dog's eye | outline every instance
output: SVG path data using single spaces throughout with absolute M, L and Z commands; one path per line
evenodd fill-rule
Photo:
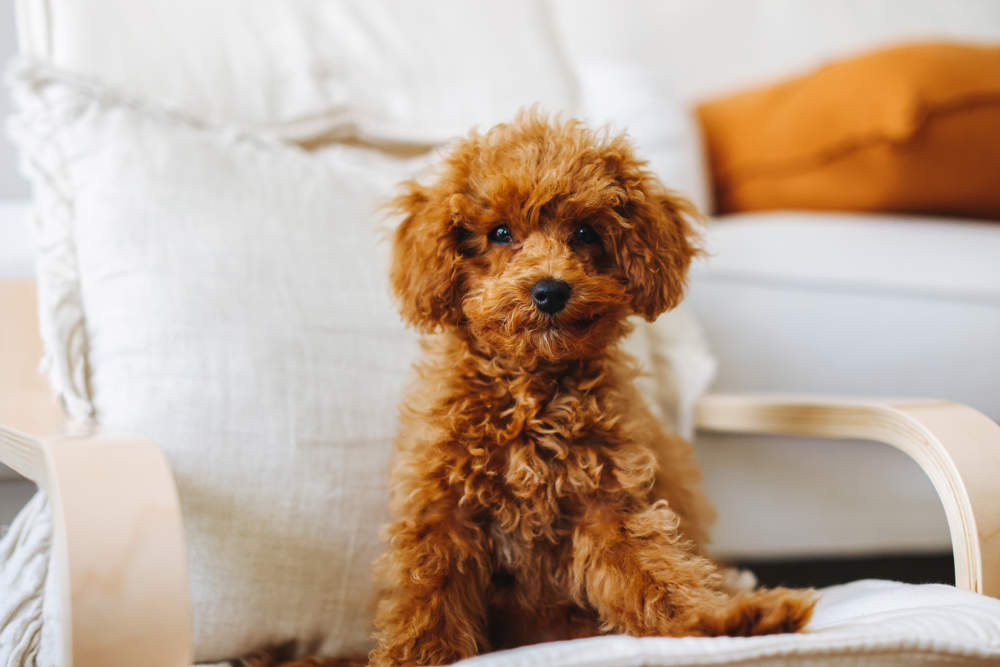
M 600 240 L 598 235 L 590 225 L 581 222 L 575 229 L 572 236 L 572 242 L 580 244 L 591 244 L 596 243 Z
M 513 239 L 508 224 L 501 224 L 492 229 L 488 234 L 488 238 L 491 242 L 499 244 L 507 244 L 511 243 Z

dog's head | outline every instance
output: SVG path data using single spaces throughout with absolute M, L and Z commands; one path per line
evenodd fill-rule
M 635 313 L 651 321 L 681 300 L 690 259 L 697 253 L 695 234 L 688 220 L 696 214 L 689 202 L 667 191 L 636 156 L 626 136 L 605 136 L 589 130 L 576 121 L 552 122 L 536 113 L 522 113 L 513 123 L 498 125 L 484 134 L 474 133 L 451 150 L 435 183 L 427 186 L 410 181 L 393 205 L 406 216 L 395 233 L 391 278 L 404 318 L 425 332 L 442 327 L 460 328 L 499 355 L 522 361 L 564 361 L 595 356 L 627 331 L 626 316 Z

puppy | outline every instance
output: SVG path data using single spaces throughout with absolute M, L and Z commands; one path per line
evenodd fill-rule
M 816 598 L 811 591 L 776 589 L 735 592 L 726 587 L 719 566 L 702 553 L 712 512 L 699 487 L 700 476 L 687 441 L 664 432 L 633 386 L 634 362 L 616 346 L 629 329 L 627 318 L 635 313 L 651 321 L 681 301 L 689 262 L 698 252 L 691 204 L 667 190 L 636 156 L 627 138 L 592 132 L 575 121 L 552 121 L 536 113 L 522 113 L 515 121 L 467 138 L 454 146 L 432 186 L 409 181 L 394 206 L 405 216 L 394 237 L 391 285 L 406 321 L 427 334 L 417 381 L 404 401 L 391 480 L 391 523 L 385 531 L 389 549 L 376 565 L 383 588 L 375 619 L 377 645 L 369 657 L 373 665 L 441 665 L 484 652 L 531 643 L 612 633 L 646 636 L 750 635 L 797 631 L 808 621 Z
M 816 598 L 811 591 L 782 589 L 734 591 L 717 565 L 702 553 L 713 511 L 699 489 L 700 476 L 687 441 L 664 432 L 633 386 L 634 362 L 616 346 L 629 329 L 627 318 L 635 313 L 651 321 L 681 301 L 689 261 L 698 253 L 692 205 L 663 187 L 636 156 L 626 137 L 593 133 L 576 121 L 553 122 L 536 113 L 524 113 L 513 122 L 470 136 L 454 146 L 432 186 L 409 181 L 393 204 L 405 216 L 395 235 L 390 282 L 405 320 L 428 335 L 417 381 L 404 401 L 391 480 L 393 522 L 386 528 L 387 551 L 375 566 L 383 587 L 375 618 L 377 645 L 368 658 L 373 666 L 440 665 L 488 651 L 538 642 L 613 633 L 665 636 L 748 635 L 797 631 L 808 621 Z M 249 667 L 327 667 L 354 663 L 347 659 L 307 658 L 285 663 L 287 650 L 272 648 L 237 663 Z

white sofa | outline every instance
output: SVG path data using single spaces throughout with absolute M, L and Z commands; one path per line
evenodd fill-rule
M 709 228 L 710 259 L 694 269 L 690 299 L 720 360 L 716 391 L 802 391 L 858 395 L 943 397 L 966 403 L 995 418 L 1000 417 L 1000 359 L 991 349 L 1000 332 L 1000 225 L 965 221 L 783 212 L 713 220 Z M 530 28 L 553 31 L 552 40 L 572 70 L 594 62 L 625 62 L 641 68 L 657 85 L 671 88 L 691 106 L 704 97 L 759 83 L 874 45 L 931 36 L 984 41 L 1000 41 L 1000 6 L 989 0 L 870 2 L 803 3 L 792 0 L 665 2 L 638 0 L 621 5 L 595 1 L 560 0 L 546 3 L 551 25 Z M 721 511 L 714 545 L 721 555 L 749 558 L 872 553 L 946 551 L 949 537 L 939 503 L 921 471 L 905 457 L 870 443 L 846 442 L 837 448 L 778 439 L 703 435 L 698 443 L 710 493 Z M 58 67 L 108 82 L 130 93 L 162 100 L 214 121 L 260 128 L 294 138 L 319 132 L 330 119 L 316 119 L 317 100 L 296 94 L 294 78 L 269 69 L 267 44 L 256 55 L 244 54 L 238 71 L 229 60 L 235 41 L 215 28 L 230 8 L 224 2 L 186 9 L 164 1 L 134 6 L 108 1 L 85 9 L 72 2 L 20 2 L 22 49 L 43 54 Z M 571 83 L 544 69 L 522 84 L 544 101 L 572 96 Z M 324 52 L 302 55 L 301 67 L 315 67 Z M 267 25 L 268 10 L 257 7 L 259 24 Z M 385 104 L 376 94 L 370 104 Z

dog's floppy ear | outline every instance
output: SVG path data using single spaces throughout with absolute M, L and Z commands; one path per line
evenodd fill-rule
M 438 196 L 431 188 L 424 187 L 415 181 L 403 183 L 404 192 L 390 202 L 391 208 L 405 216 L 394 235 L 390 276 L 391 288 L 398 300 L 403 318 L 421 331 L 432 331 L 445 324 L 457 324 L 460 319 L 460 277 L 458 267 L 460 258 L 458 248 L 460 227 L 452 222 L 453 217 L 447 197 Z
M 621 266 L 632 302 L 632 310 L 651 322 L 682 300 L 686 284 L 687 271 L 693 257 L 701 252 L 697 246 L 698 235 L 691 222 L 699 216 L 694 206 L 684 198 L 668 190 L 653 176 L 640 167 L 634 170 L 631 178 L 624 178 L 625 201 L 615 209 L 623 219 L 625 229 L 618 252 Z

